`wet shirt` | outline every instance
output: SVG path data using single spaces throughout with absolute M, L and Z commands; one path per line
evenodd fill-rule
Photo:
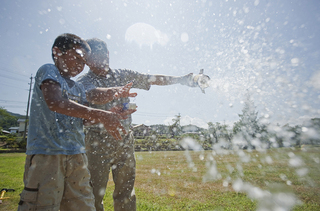
M 109 69 L 107 76 L 99 76 L 95 74 L 90 70 L 86 74 L 79 77 L 77 81 L 81 83 L 85 87 L 86 91 L 96 88 L 101 87 L 115 87 L 124 86 L 130 82 L 134 82 L 132 88 L 136 88 L 141 89 L 148 90 L 150 89 L 150 85 L 149 81 L 150 75 L 137 72 L 132 70 L 126 69 Z M 129 102 L 129 98 L 119 98 L 121 99 L 116 99 L 106 104 L 102 105 L 90 104 L 90 107 L 96 108 L 104 110 L 108 110 L 115 106 L 122 105 Z M 124 120 L 120 120 L 122 124 L 127 131 L 129 129 L 132 121 L 131 114 L 128 119 Z M 106 130 L 100 125 L 89 126 L 89 127 L 100 128 L 103 130 Z
M 54 64 L 46 64 L 40 67 L 35 77 L 35 81 L 32 98 L 30 111 L 30 115 L 26 154 L 30 155 L 33 154 L 45 154 L 50 155 L 61 154 L 70 155 L 74 154 L 85 153 L 85 149 L 83 127 L 83 122 L 81 118 L 76 118 L 51 111 L 48 107 L 44 99 L 40 85 L 46 80 L 52 80 L 60 84 L 62 95 L 64 98 L 72 100 L 81 104 L 86 103 L 85 92 L 84 87 L 80 84 L 68 78 L 62 77 Z

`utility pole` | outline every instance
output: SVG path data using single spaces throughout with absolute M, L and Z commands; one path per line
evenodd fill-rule
M 30 81 L 31 79 L 30 84 L 29 93 L 27 107 L 26 115 L 25 126 L 24 130 L 23 141 L 25 140 L 27 127 L 28 121 L 29 105 L 30 101 L 30 97 L 32 85 L 32 78 L 33 80 L 32 75 L 31 73 Z

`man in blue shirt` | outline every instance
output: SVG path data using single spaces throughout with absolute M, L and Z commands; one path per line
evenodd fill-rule
M 87 211 L 91 210 L 95 210 L 89 171 L 87 167 L 88 161 L 85 152 L 83 125 L 83 120 L 101 123 L 106 130 L 117 140 L 122 140 L 121 134 L 126 134 L 125 128 L 121 125 L 119 118 L 126 118 L 127 113 L 119 113 L 90 108 L 83 105 L 86 101 L 86 95 L 90 95 L 90 92 L 85 93 L 83 86 L 70 79 L 83 71 L 87 57 L 91 50 L 87 42 L 75 35 L 71 34 L 62 34 L 56 38 L 52 48 L 52 56 L 55 64 L 46 64 L 40 67 L 35 77 L 35 81 L 31 105 L 29 131 L 28 135 L 24 179 L 25 188 L 20 195 L 20 200 L 18 210 L 49 210 L 58 211 L 83 210 Z M 105 103 L 116 97 L 129 97 L 130 84 L 126 87 L 110 88 L 110 90 L 101 90 L 105 97 L 101 99 L 101 103 Z

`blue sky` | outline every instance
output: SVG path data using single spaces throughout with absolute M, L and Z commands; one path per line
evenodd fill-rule
M 156 124 L 169 124 L 174 116 L 180 112 L 183 124 L 196 124 L 203 127 L 208 122 L 223 122 L 231 124 L 237 120 L 242 108 L 245 92 L 251 93 L 260 116 L 274 123 L 284 123 L 299 124 L 306 119 L 320 116 L 320 35 L 320 2 L 316 0 L 304 1 L 295 0 L 287 1 L 258 0 L 246 1 L 233 0 L 169 1 L 165 0 L 153 1 L 61 1 L 14 1 L 4 0 L 1 5 L 0 22 L 1 29 L 0 36 L 1 57 L 0 80 L 0 105 L 11 112 L 25 114 L 30 78 L 42 64 L 51 63 L 51 46 L 56 36 L 65 32 L 77 34 L 85 39 L 96 37 L 107 41 L 110 53 L 110 67 L 115 68 L 126 68 L 149 74 L 185 75 L 191 72 L 198 73 L 201 68 L 211 77 L 211 86 L 206 89 L 206 94 L 201 93 L 200 89 L 177 85 L 163 87 L 153 86 L 149 91 L 137 90 L 138 96 L 133 100 L 138 106 L 138 110 L 133 116 L 133 123 Z

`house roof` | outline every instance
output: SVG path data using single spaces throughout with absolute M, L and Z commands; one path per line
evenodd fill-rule
M 5 130 L 1 130 L 1 132 L 6 134 L 10 134 L 10 132 Z
M 25 119 L 19 119 L 16 121 L 21 122 L 25 122 L 27 120 Z
M 134 129 L 139 128 L 151 128 L 149 126 L 142 124 L 138 125 L 133 126 Z
M 10 127 L 9 130 L 18 130 L 20 128 L 18 127 Z

